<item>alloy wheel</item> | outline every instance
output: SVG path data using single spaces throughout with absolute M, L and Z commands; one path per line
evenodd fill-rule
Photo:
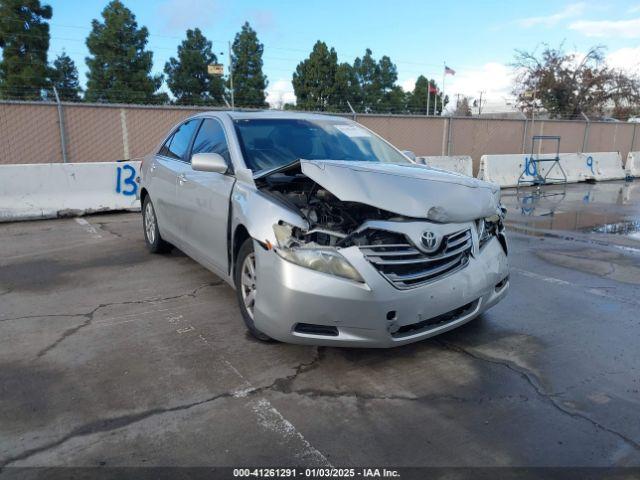
M 252 252 L 245 257 L 241 271 L 241 286 L 240 286 L 245 309 L 252 320 L 254 316 L 254 311 L 256 291 L 256 279 L 255 258 L 255 254 Z
M 147 202 L 145 209 L 144 222 L 147 239 L 150 244 L 153 245 L 155 241 L 155 235 L 156 224 L 155 213 L 151 202 Z

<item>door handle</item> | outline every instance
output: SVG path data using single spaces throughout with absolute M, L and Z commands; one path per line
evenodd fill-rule
M 182 185 L 187 182 L 187 179 L 185 174 L 183 173 L 178 176 L 178 181 L 180 185 Z

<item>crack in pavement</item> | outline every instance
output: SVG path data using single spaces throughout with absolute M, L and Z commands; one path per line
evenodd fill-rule
M 10 464 L 54 448 L 76 437 L 98 433 L 107 432 L 125 427 L 157 415 L 187 410 L 191 408 L 203 405 L 224 398 L 232 398 L 234 393 L 228 392 L 224 392 L 198 401 L 166 408 L 157 408 L 137 413 L 110 418 L 97 420 L 75 428 L 65 435 L 57 440 L 38 447 L 27 450 L 15 456 L 6 459 L 0 463 L 0 470 Z
M 286 394 L 290 394 L 299 395 L 311 398 L 352 398 L 358 401 L 370 401 L 379 400 L 384 401 L 391 400 L 395 401 L 424 402 L 428 402 L 442 400 L 464 403 L 475 403 L 480 404 L 486 401 L 503 400 L 510 400 L 514 399 L 525 402 L 530 399 L 525 395 L 506 395 L 491 397 L 477 397 L 471 398 L 448 394 L 406 395 L 380 395 L 365 393 L 354 391 L 329 391 L 310 388 L 284 391 L 273 387 L 271 390 Z
M 430 394 L 421 396 L 399 395 L 375 395 L 356 392 L 334 392 L 315 389 L 293 389 L 293 384 L 298 377 L 317 368 L 325 357 L 326 347 L 316 347 L 315 356 L 309 361 L 299 363 L 290 375 L 277 378 L 271 383 L 260 387 L 221 393 L 202 400 L 167 408 L 157 408 L 138 413 L 94 421 L 76 428 L 57 440 L 25 451 L 0 463 L 0 469 L 10 464 L 57 447 L 75 437 L 110 431 L 129 426 L 153 416 L 185 410 L 224 398 L 242 398 L 256 396 L 267 391 L 311 397 L 354 398 L 358 401 L 385 400 L 415 401 L 422 402 L 437 400 L 444 400 L 462 402 L 481 402 L 486 399 L 476 399 L 444 394 Z M 529 372 L 519 368 L 508 362 L 473 352 L 461 346 L 439 340 L 438 342 L 443 348 L 466 355 L 476 360 L 500 366 L 507 369 L 523 378 L 539 397 L 563 414 L 588 422 L 595 428 L 606 432 L 615 436 L 636 450 L 640 450 L 640 444 L 625 435 L 610 428 L 583 414 L 568 409 L 554 399 L 555 394 L 546 392 Z M 517 398 L 524 402 L 530 400 L 526 395 L 494 397 L 497 399 L 506 399 Z M 211 285 L 207 284 L 199 287 L 192 292 L 174 297 L 194 296 L 201 289 Z M 81 315 L 91 316 L 100 308 L 110 304 L 97 306 L 91 313 Z M 161 299 L 123 303 L 145 303 L 162 300 Z M 75 328 L 75 332 L 84 326 L 86 322 Z
M 317 346 L 314 356 L 309 362 L 302 362 L 296 366 L 293 373 L 287 376 L 277 378 L 270 384 L 259 387 L 251 387 L 247 389 L 235 392 L 235 397 L 244 397 L 257 394 L 266 391 L 285 391 L 295 380 L 301 374 L 308 372 L 317 368 L 320 362 L 324 359 L 326 347 Z M 242 375 L 241 378 L 245 379 Z
M 90 325 L 93 319 L 95 312 L 102 306 L 98 306 L 92 311 L 87 314 L 82 315 L 85 317 L 85 321 L 78 325 L 74 327 L 68 329 L 63 332 L 55 341 L 39 351 L 36 356 L 36 360 L 37 359 L 42 357 L 59 345 L 62 341 L 76 333 L 80 330 Z
M 257 395 L 265 391 L 270 390 L 280 381 L 292 381 L 301 374 L 317 368 L 318 363 L 323 359 L 324 347 L 316 347 L 316 353 L 310 362 L 301 362 L 295 369 L 293 374 L 275 380 L 271 384 L 261 387 L 253 388 L 242 391 L 235 390 L 215 395 L 203 400 L 166 408 L 157 408 L 134 414 L 123 415 L 118 417 L 97 420 L 75 428 L 57 440 L 38 447 L 26 450 L 19 454 L 0 462 L 0 471 L 8 465 L 59 446 L 71 439 L 81 436 L 110 431 L 126 427 L 153 416 L 185 410 L 224 398 L 242 398 Z M 193 293 L 205 286 L 200 286 Z
M 560 403 L 555 398 L 557 394 L 547 392 L 540 386 L 535 377 L 525 370 L 521 369 L 509 362 L 500 360 L 496 358 L 487 356 L 473 352 L 461 346 L 448 342 L 438 340 L 438 343 L 449 350 L 464 354 L 476 360 L 485 362 L 501 366 L 515 373 L 525 380 L 530 385 L 537 395 L 560 412 L 573 418 L 584 420 L 588 422 L 597 429 L 607 432 L 617 437 L 635 450 L 640 451 L 640 443 L 613 429 L 604 425 L 584 414 L 567 408 Z
M 198 286 L 194 291 L 173 296 L 152 298 L 150 299 L 116 302 L 112 302 L 104 304 L 100 304 L 97 308 L 101 308 L 118 305 L 137 304 L 144 304 L 165 301 L 187 297 L 194 297 L 204 288 L 222 285 L 225 283 L 221 280 L 217 282 L 211 282 Z M 5 318 L 1 318 L 0 322 L 26 319 L 43 318 L 68 317 L 82 317 L 90 314 L 93 312 L 82 312 L 80 313 L 41 314 L 26 315 L 22 316 Z
M 118 238 L 123 238 L 125 237 L 121 234 L 112 230 L 111 228 L 107 227 L 108 223 L 102 222 L 97 222 L 90 225 L 98 226 L 98 228 Z
M 243 395 L 251 395 L 268 391 L 286 394 L 293 394 L 305 396 L 312 398 L 354 398 L 359 401 L 383 400 L 394 400 L 423 402 L 435 400 L 449 400 L 459 402 L 481 403 L 484 401 L 514 399 L 518 399 L 525 402 L 530 399 L 525 395 L 507 395 L 492 397 L 469 398 L 448 394 L 406 395 L 378 395 L 370 394 L 354 391 L 329 391 L 311 388 L 303 389 L 293 389 L 293 384 L 299 376 L 317 368 L 320 362 L 324 359 L 326 347 L 317 347 L 316 354 L 310 362 L 298 364 L 293 374 L 275 379 L 271 384 L 242 392 Z
M 85 320 L 80 324 L 65 330 L 56 340 L 39 351 L 36 356 L 36 359 L 39 359 L 58 346 L 62 342 L 79 331 L 89 326 L 92 322 L 97 311 L 106 307 L 118 305 L 145 304 L 153 303 L 188 297 L 195 298 L 201 290 L 208 287 L 221 285 L 224 281 L 220 281 L 207 283 L 199 286 L 192 291 L 187 293 L 168 297 L 161 297 L 152 299 L 131 301 L 115 302 L 107 303 L 99 305 L 89 312 L 80 314 L 66 315 L 55 315 L 37 316 L 17 317 L 12 320 L 28 318 L 51 317 L 57 316 L 76 317 L 85 317 Z

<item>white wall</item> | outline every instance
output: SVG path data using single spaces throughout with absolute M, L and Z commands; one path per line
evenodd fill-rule
M 518 185 L 518 180 L 523 173 L 523 180 L 531 180 L 536 178 L 535 170 L 537 168 L 542 176 L 549 172 L 548 178 L 563 179 L 562 174 L 559 168 L 551 162 L 532 163 L 527 154 L 515 154 L 511 155 L 483 155 L 481 158 L 478 178 L 497 183 L 503 187 L 513 187 Z M 591 153 L 560 153 L 560 164 L 567 177 L 567 181 L 572 183 L 590 180 L 601 181 L 607 180 L 624 179 L 626 175 L 622 163 L 621 155 L 617 152 L 595 152 Z M 554 158 L 556 155 L 542 155 L 537 158 Z
M 116 210 L 139 210 L 140 206 L 137 196 L 139 187 L 136 180 L 139 174 L 140 161 L 123 162 L 48 164 L 0 165 L 0 222 L 7 221 L 75 216 L 96 212 Z
M 472 158 L 469 156 L 421 156 L 416 158 L 416 162 L 444 170 L 451 171 L 469 176 L 473 176 Z

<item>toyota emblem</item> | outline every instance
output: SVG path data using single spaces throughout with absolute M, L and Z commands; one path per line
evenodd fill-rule
M 435 234 L 431 231 L 424 231 L 421 237 L 421 240 L 423 245 L 427 251 L 434 251 L 437 246 L 437 239 Z

